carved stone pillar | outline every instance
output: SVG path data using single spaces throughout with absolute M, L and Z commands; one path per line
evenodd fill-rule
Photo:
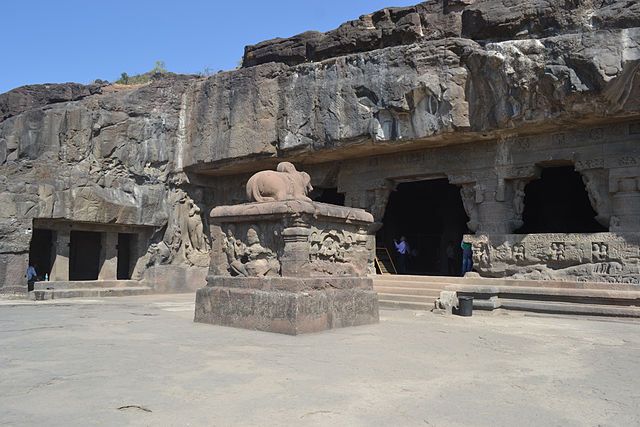
M 635 232 L 640 231 L 640 170 L 636 167 L 624 168 L 614 169 L 610 171 L 609 186 L 609 191 L 613 193 L 611 208 L 610 231 L 614 231 Z
M 595 219 L 603 226 L 609 228 L 610 224 L 611 210 L 611 198 L 609 192 L 609 171 L 603 168 L 587 168 L 588 162 L 577 162 L 576 169 L 581 175 L 592 207 L 597 213 Z
M 56 230 L 55 254 L 51 270 L 50 279 L 52 281 L 69 281 L 69 265 L 70 243 L 70 230 Z
M 99 280 L 117 280 L 117 267 L 118 261 L 117 256 L 118 232 L 106 232 L 102 234 L 102 243 L 100 255 L 100 269 L 98 277 Z
M 281 273 L 283 276 L 296 277 L 310 277 L 309 258 L 310 254 L 308 241 L 311 231 L 309 224 L 304 222 L 301 218 L 295 217 L 290 220 L 287 228 L 283 229 L 282 234 L 284 245 L 283 255 L 280 259 L 281 265 Z
M 498 167 L 491 171 L 482 171 L 472 174 L 449 175 L 449 182 L 459 186 L 463 205 L 469 219 L 467 226 L 470 230 L 476 233 L 511 234 L 518 228 L 522 226 L 522 215 L 524 208 L 524 188 L 527 182 L 535 178 L 538 170 L 533 165 L 524 167 Z

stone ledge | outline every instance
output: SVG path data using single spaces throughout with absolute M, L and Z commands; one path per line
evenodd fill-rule
M 347 222 L 360 222 L 369 223 L 373 222 L 373 216 L 369 213 L 362 209 L 345 207 L 317 202 L 312 202 L 301 200 L 288 200 L 288 201 L 245 203 L 245 204 L 226 206 L 220 206 L 211 210 L 210 217 L 215 219 L 219 222 L 233 222 L 240 221 L 245 222 L 255 220 L 257 216 L 262 218 L 272 215 L 276 218 L 280 218 L 284 215 L 305 214 L 309 214 L 315 217 L 325 217 L 335 219 L 341 219 Z
M 373 291 L 373 282 L 372 278 L 347 276 L 343 277 L 332 276 L 318 277 L 239 277 L 221 276 L 209 275 L 207 278 L 207 287 L 219 287 L 260 290 L 265 291 L 278 291 L 295 292 L 314 291 L 337 290 L 356 289 L 369 291 Z

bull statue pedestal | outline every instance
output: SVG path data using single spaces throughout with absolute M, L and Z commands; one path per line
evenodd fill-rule
M 211 263 L 206 287 L 199 289 L 196 296 L 195 321 L 206 323 L 294 335 L 325 330 L 333 328 L 377 323 L 379 319 L 377 297 L 367 273 L 369 252 L 366 246 L 368 226 L 373 222 L 373 217 L 364 210 L 313 202 L 305 196 L 308 189 L 308 175 L 296 171 L 292 164 L 287 164 L 272 174 L 284 174 L 276 179 L 269 173 L 269 183 L 256 183 L 258 173 L 248 181 L 247 191 L 253 199 L 272 200 L 231 206 L 218 206 L 210 213 L 212 242 Z M 273 182 L 280 182 L 288 188 L 269 188 Z M 300 180 L 290 187 L 287 175 Z

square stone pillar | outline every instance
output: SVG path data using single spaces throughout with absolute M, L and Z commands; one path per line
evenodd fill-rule
M 285 201 L 254 203 L 214 208 L 211 213 L 212 245 L 210 269 L 206 287 L 199 289 L 196 295 L 195 321 L 205 323 L 295 335 L 340 327 L 377 323 L 379 318 L 377 294 L 373 290 L 372 279 L 367 276 L 368 268 L 367 231 L 374 218 L 364 210 L 300 200 Z
M 55 232 L 55 238 L 56 238 L 54 246 L 55 250 L 51 271 L 50 278 L 51 281 L 69 281 L 69 267 L 70 245 L 70 230 L 59 230 Z
M 98 280 L 117 280 L 117 269 L 118 261 L 117 256 L 118 232 L 103 232 L 101 235 L 100 269 L 98 277 Z

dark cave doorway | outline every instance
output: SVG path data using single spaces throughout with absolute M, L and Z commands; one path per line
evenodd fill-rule
M 45 275 L 50 276 L 52 264 L 53 234 L 52 230 L 34 228 L 32 234 L 29 251 L 29 264 L 34 266 L 36 271 L 38 280 L 44 280 Z M 33 290 L 30 286 L 29 291 Z
M 334 187 L 330 188 L 322 188 L 320 187 L 313 190 L 309 197 L 313 200 L 317 202 L 332 204 L 342 206 L 344 206 L 345 202 L 345 197 L 344 193 L 339 193 L 337 188 Z
M 385 247 L 394 258 L 397 256 L 393 240 L 405 236 L 412 252 L 407 264 L 407 274 L 423 275 L 456 276 L 461 275 L 461 262 L 462 256 L 460 245 L 463 234 L 469 233 L 466 223 L 468 219 L 462 203 L 459 189 L 445 178 L 401 183 L 390 195 L 382 222 L 383 226 L 376 235 L 377 247 Z M 448 245 L 452 245 L 453 263 L 449 262 L 447 254 Z
M 585 186 L 580 174 L 571 166 L 556 166 L 543 168 L 540 178 L 527 184 L 525 188 L 523 219 L 523 226 L 515 232 L 519 234 L 542 233 L 582 233 L 607 232 L 607 228 L 598 223 L 594 218 L 597 214 L 591 205 Z
M 100 264 L 101 240 L 101 233 L 97 232 L 79 231 L 71 231 L 70 240 L 69 277 L 70 281 L 94 280 L 98 279 Z
M 127 233 L 118 233 L 117 254 L 117 280 L 128 280 L 131 278 L 132 256 L 132 242 L 134 241 L 135 235 Z

